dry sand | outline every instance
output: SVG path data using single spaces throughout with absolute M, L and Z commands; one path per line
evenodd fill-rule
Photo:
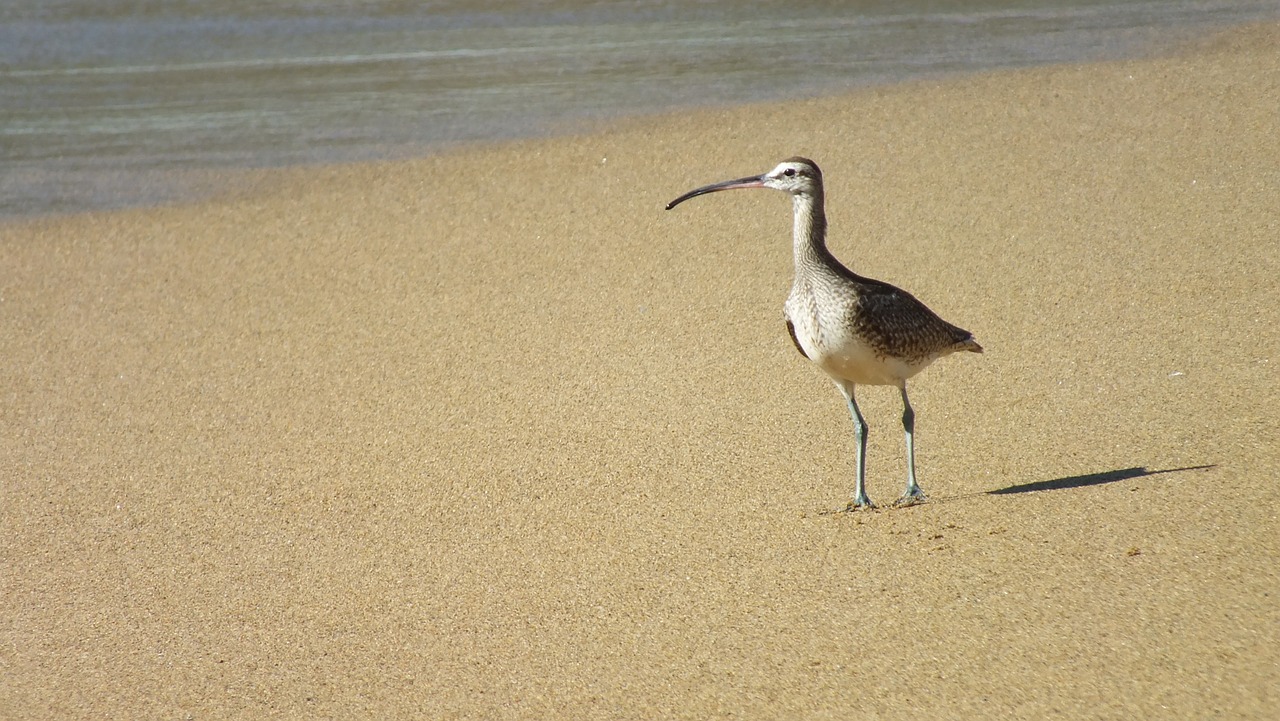
M 1275 718 L 1280 702 L 1280 54 L 1280 28 L 1239 29 L 1173 58 L 1000 73 L 870 90 L 852 96 L 648 120 L 587 136 L 472 149 L 428 160 L 270 174 L 232 196 L 191 206 L 16 223 L 0 226 L 2 629 L 0 633 L 0 718 L 27 718 Z M 707 196 L 665 213 L 662 204 L 695 185 L 763 171 L 790 154 L 813 156 L 826 170 L 833 251 L 860 272 L 899 284 L 978 337 L 988 352 L 944 359 L 913 381 L 921 481 L 933 502 L 909 509 L 839 514 L 853 487 L 853 432 L 835 388 L 791 348 L 780 314 L 790 277 L 790 205 L 782 194 L 753 191 Z M 861 396 L 871 427 L 869 486 L 874 501 L 892 501 L 906 479 L 896 392 L 868 387 Z

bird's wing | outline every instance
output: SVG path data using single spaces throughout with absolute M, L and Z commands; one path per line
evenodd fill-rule
M 859 302 L 850 312 L 850 321 L 880 354 L 911 360 L 922 358 L 951 350 L 957 345 L 972 339 L 972 334 L 943 320 L 910 293 L 887 283 L 872 281 L 863 283 L 863 292 L 859 294 Z
M 809 357 L 803 348 L 798 339 L 793 322 L 789 318 L 785 320 L 788 332 L 796 348 L 800 354 L 806 358 Z

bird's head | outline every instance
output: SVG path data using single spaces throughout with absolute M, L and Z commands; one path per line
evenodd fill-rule
M 785 191 L 793 195 L 804 195 L 813 196 L 822 193 L 822 172 L 814 161 L 801 157 L 793 157 L 783 161 L 762 177 L 764 187 Z
M 666 207 L 669 210 L 688 199 L 708 193 L 725 190 L 751 188 L 769 188 L 787 192 L 794 196 L 811 198 L 821 196 L 822 192 L 822 176 L 817 164 L 806 158 L 794 157 L 783 161 L 774 168 L 765 174 L 717 183 L 697 188 L 671 201 Z

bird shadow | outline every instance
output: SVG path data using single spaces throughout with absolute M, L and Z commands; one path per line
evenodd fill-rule
M 973 493 L 950 497 L 931 497 L 926 503 L 907 506 L 911 508 L 924 507 L 986 495 L 1003 495 L 1088 487 L 1137 478 L 1164 474 L 1218 468 L 1217 463 L 1197 466 L 1152 470 L 1140 466 L 1017 484 L 990 491 Z M 854 510 L 846 508 L 822 509 L 816 511 L 816 515 L 823 516 L 843 515 L 869 512 L 865 510 Z M 878 507 L 871 510 L 878 512 L 883 509 Z M 883 508 L 897 508 L 894 506 L 888 506 Z
M 1134 467 L 1058 478 L 1017 484 L 1003 488 L 986 492 L 987 495 L 999 495 L 1079 488 L 1116 482 L 1136 478 L 1163 474 L 1216 468 L 1217 464 L 1156 470 L 1149 470 L 1145 467 Z

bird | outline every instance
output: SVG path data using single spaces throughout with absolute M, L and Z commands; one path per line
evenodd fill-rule
M 927 500 L 917 481 L 914 452 L 914 412 L 907 395 L 907 381 L 939 358 L 961 351 L 983 353 L 983 349 L 970 332 L 945 321 L 908 292 L 888 283 L 858 275 L 837 260 L 827 248 L 823 177 L 817 163 L 805 157 L 790 157 L 764 174 L 710 184 L 687 192 L 666 204 L 667 211 L 694 197 L 725 190 L 759 188 L 779 190 L 791 195 L 793 203 L 794 280 L 784 307 L 784 322 L 796 349 L 828 375 L 843 395 L 854 423 L 857 445 L 855 490 L 846 511 L 875 508 L 866 491 L 866 448 L 868 427 L 854 396 L 858 385 L 896 386 L 902 399 L 908 474 L 907 487 L 895 506 L 910 506 Z

